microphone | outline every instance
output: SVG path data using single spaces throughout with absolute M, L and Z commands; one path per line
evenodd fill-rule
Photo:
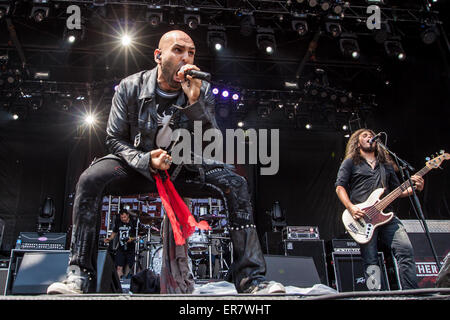
M 191 77 L 199 79 L 203 80 L 210 81 L 211 77 L 211 74 L 206 72 L 194 70 L 189 70 L 185 72 L 185 76 L 188 75 L 193 76 Z
M 381 132 L 377 134 L 369 140 L 369 144 L 371 144 L 376 140 L 383 134 Z

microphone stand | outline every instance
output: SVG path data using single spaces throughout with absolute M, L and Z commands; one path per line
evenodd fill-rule
M 408 196 L 410 200 L 415 213 L 418 218 L 422 223 L 428 241 L 437 266 L 437 270 L 441 269 L 440 268 L 440 263 L 435 250 L 429 231 L 422 209 L 414 187 L 413 185 L 409 171 L 413 171 L 414 169 L 409 163 L 404 160 L 400 159 L 397 155 L 390 150 L 381 142 L 378 137 L 377 144 L 381 147 L 391 155 L 392 155 L 396 162 L 400 170 L 402 178 L 405 183 L 407 179 L 412 189 L 412 194 L 413 202 L 411 199 L 411 195 Z M 406 179 L 404 178 L 406 173 Z

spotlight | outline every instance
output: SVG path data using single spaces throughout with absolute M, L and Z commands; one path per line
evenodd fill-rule
M 188 25 L 189 28 L 193 30 L 197 28 L 200 23 L 200 16 L 198 15 L 189 14 L 185 14 L 184 17 L 184 21 L 186 25 Z
M 96 122 L 96 117 L 94 115 L 90 114 L 89 114 L 85 117 L 84 121 L 86 124 L 91 126 L 95 124 Z
M 342 29 L 339 23 L 331 22 L 327 22 L 326 24 L 326 28 L 327 32 L 329 32 L 334 38 L 339 37 L 342 31 Z
M 121 42 L 123 46 L 129 46 L 131 44 L 132 40 L 130 36 L 126 34 L 123 34 L 121 38 Z
M 45 80 L 50 78 L 50 72 L 48 71 L 36 71 L 34 74 L 34 79 L 38 79 Z
M 18 120 L 19 119 L 19 115 L 17 114 L 13 114 L 12 117 L 14 120 Z
M 225 99 L 226 98 L 229 96 L 229 92 L 226 90 L 225 89 L 222 93 L 222 95 Z
M 227 40 L 224 28 L 214 27 L 214 28 L 209 30 L 207 34 L 207 42 L 210 48 L 216 51 L 219 51 L 223 49 L 221 48 L 226 48 L 227 44 Z
M 30 18 L 32 18 L 38 23 L 42 22 L 44 19 L 48 17 L 49 11 L 49 7 L 38 6 L 34 6 L 36 7 L 33 7 L 31 13 Z
M 216 95 L 219 93 L 219 89 L 217 88 L 213 88 L 212 91 L 213 94 Z
M 160 12 L 147 12 L 147 21 L 150 23 L 151 27 L 156 28 L 158 27 L 163 19 L 163 14 Z
M 66 41 L 69 43 L 73 43 L 80 40 L 84 38 L 84 29 L 80 30 L 75 29 L 71 30 L 70 30 L 66 28 L 64 31 L 63 37 L 65 41 Z
M 347 131 L 348 130 L 348 126 L 347 125 L 343 125 L 342 128 L 342 130 Z
M 316 0 L 308 0 L 308 3 L 310 7 L 315 7 L 318 3 L 318 1 Z
M 232 95 L 232 99 L 235 101 L 239 100 L 239 95 L 235 93 L 235 94 Z
M 401 41 L 399 41 L 395 39 L 391 39 L 393 40 L 388 40 L 384 42 L 384 47 L 386 52 L 388 56 L 396 58 L 401 61 L 402 61 L 406 59 L 406 55 L 400 42 Z
M 239 121 L 237 124 L 237 126 L 242 128 L 243 126 L 244 128 L 244 122 L 243 121 Z
M 307 34 L 308 32 L 308 25 L 306 21 L 298 20 L 293 20 L 292 23 L 292 28 L 300 35 L 298 36 L 303 36 Z
M 333 11 L 336 15 L 340 15 L 343 11 L 343 9 L 342 5 L 338 4 L 335 4 L 333 7 Z
M 272 29 L 266 29 L 260 28 L 258 32 L 256 39 L 258 49 L 259 49 L 270 55 L 274 53 L 276 49 L 276 44 L 274 34 Z
M 330 5 L 329 1 L 322 1 L 321 4 L 321 9 L 324 11 L 326 11 L 330 9 Z
M 438 35 L 438 31 L 435 26 L 431 26 L 433 27 L 428 27 L 420 33 L 420 36 L 424 44 L 432 44 L 437 39 Z
M 312 125 L 309 123 L 308 122 L 305 126 L 306 129 L 308 130 L 312 129 Z
M 343 34 L 340 40 L 339 41 L 340 49 L 343 55 L 347 57 L 350 57 L 354 59 L 358 59 L 360 56 L 360 51 L 358 43 L 356 39 L 356 36 L 351 34 Z

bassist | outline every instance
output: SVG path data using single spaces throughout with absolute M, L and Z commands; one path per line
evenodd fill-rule
M 347 144 L 345 158 L 340 167 L 335 185 L 337 196 L 355 220 L 362 218 L 365 213 L 356 204 L 363 203 L 376 188 L 385 188 L 384 195 L 397 188 L 400 184 L 395 172 L 396 167 L 386 152 L 374 142 L 370 144 L 370 139 L 375 135 L 373 131 L 368 129 L 359 129 L 352 134 Z M 412 246 L 405 229 L 398 218 L 394 216 L 392 220 L 376 229 L 372 238 L 368 243 L 360 244 L 361 254 L 363 260 L 367 286 L 369 290 L 381 290 L 381 272 L 378 266 L 378 255 L 377 240 L 380 239 L 394 254 L 399 265 L 399 275 L 402 289 L 413 289 L 418 288 L 413 250 Z M 411 178 L 416 190 L 421 191 L 425 185 L 422 177 L 414 175 Z M 406 197 L 413 192 L 411 188 L 407 188 L 399 197 Z M 388 207 L 385 212 L 389 212 L 393 209 Z

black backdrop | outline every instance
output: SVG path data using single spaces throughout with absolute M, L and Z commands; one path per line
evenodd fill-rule
M 42 114 L 42 110 L 22 121 L 6 121 L 3 114 L 0 129 L 0 215 L 7 223 L 2 249 L 7 251 L 12 247 L 19 232 L 35 230 L 38 210 L 47 195 L 55 200 L 57 217 L 54 231 L 67 231 L 71 215 L 71 197 L 78 176 L 94 157 L 104 154 L 103 136 L 93 136 L 91 141 L 74 139 L 75 128 L 71 116 Z M 288 225 L 318 225 L 323 239 L 330 239 L 343 232 L 339 221 L 342 208 L 335 195 L 333 183 L 342 158 L 346 141 L 342 132 L 308 132 L 290 129 L 280 129 L 280 170 L 276 176 L 255 176 L 251 178 L 255 203 L 256 221 L 261 235 L 270 228 L 269 218 L 265 212 L 278 199 L 287 214 Z M 394 65 L 390 68 L 391 87 L 378 88 L 379 106 L 373 116 L 365 120 L 366 124 L 376 131 L 385 131 L 389 134 L 388 146 L 400 156 L 410 162 L 418 171 L 424 164 L 424 158 L 441 149 L 449 150 L 449 117 L 450 113 L 449 92 L 449 74 L 446 60 L 436 51 L 424 49 L 408 59 L 406 63 Z M 443 163 L 444 170 L 434 170 L 426 176 L 426 188 L 420 195 L 427 219 L 450 219 L 449 203 L 450 199 L 450 169 L 448 163 Z M 400 218 L 416 219 L 407 199 L 402 199 L 397 205 Z

